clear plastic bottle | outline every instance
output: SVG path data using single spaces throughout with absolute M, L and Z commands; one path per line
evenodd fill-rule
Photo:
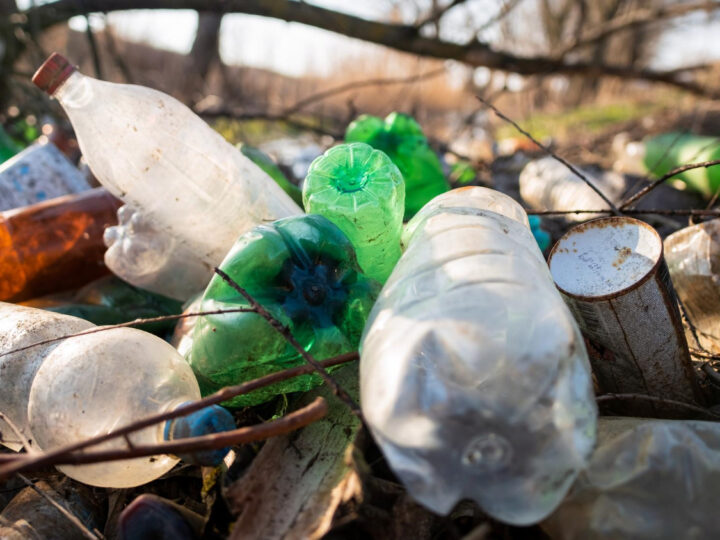
M 303 212 L 284 191 L 264 172 L 184 105 L 170 96 L 145 87 L 104 82 L 82 75 L 62 56 L 54 53 L 40 68 L 33 78 L 34 83 L 57 99 L 73 124 L 81 150 L 96 178 L 115 195 L 142 213 L 143 217 L 159 234 L 171 238 L 175 249 L 182 249 L 185 257 L 194 257 L 193 269 L 202 263 L 207 267 L 207 275 L 196 283 L 188 282 L 188 293 L 183 300 L 202 289 L 210 279 L 213 267 L 219 264 L 238 236 L 258 224 Z M 164 294 L 148 281 L 142 284 L 135 283 L 131 277 L 115 272 L 133 284 Z M 123 258 L 107 257 L 106 263 L 114 272 Z M 162 282 L 165 275 L 158 274 L 158 282 Z
M 521 172 L 519 179 L 520 196 L 533 209 L 544 211 L 598 210 L 607 208 L 608 204 L 580 178 L 553 157 L 548 156 L 528 163 Z M 625 179 L 620 173 L 606 171 L 597 177 L 587 172 L 588 179 L 606 195 L 614 203 L 618 202 L 627 187 Z M 563 217 L 571 221 L 581 221 L 596 217 L 596 214 L 569 214 Z
M 74 337 L 10 354 L 0 356 L 3 392 L 0 396 L 0 408 L 38 449 L 49 450 L 105 433 L 151 415 L 170 410 L 200 397 L 199 387 L 189 366 L 173 347 L 153 335 L 132 328 L 116 328 Z M 92 328 L 93 324 L 80 319 L 32 308 L 0 303 L 0 354 L 34 343 Z M 72 478 L 95 486 L 121 488 L 136 486 L 154 480 L 169 470 L 180 460 L 176 456 L 164 455 L 78 466 L 58 466 L 60 470 Z M 210 407 L 184 417 L 135 432 L 127 436 L 134 445 L 150 445 L 164 441 L 235 428 L 232 416 L 221 407 Z M 196 453 L 192 458 L 201 463 L 218 463 L 224 451 Z M 94 446 L 92 450 L 125 449 L 128 445 L 122 437 Z M 9 426 L 2 425 L 3 437 L 14 437 Z M 17 450 L 20 444 L 3 440 L 3 444 Z
M 435 512 L 446 514 L 462 498 L 472 498 L 492 517 L 511 524 L 526 525 L 542 520 L 558 505 L 587 460 L 595 442 L 596 410 L 586 349 L 577 326 L 555 286 L 520 205 L 507 196 L 483 187 L 466 187 L 433 198 L 407 225 L 404 236 L 405 251 L 382 291 L 370 315 L 361 344 L 361 404 L 366 421 L 394 471 L 414 498 Z
M 552 538 L 558 540 L 609 540 L 622 539 L 645 540 L 710 539 L 720 537 L 720 515 L 717 510 L 717 502 L 720 495 L 720 425 L 716 422 L 659 420 L 601 417 L 598 422 L 598 443 L 588 466 L 579 476 L 569 494 L 558 509 L 542 525 Z
M 402 252 L 400 241 L 404 208 L 405 187 L 402 175 L 397 167 L 385 153 L 364 143 L 340 144 L 312 162 L 303 186 L 304 205 L 308 212 L 324 216 L 336 225 L 348 238 L 354 246 L 360 267 L 367 276 L 384 284 Z

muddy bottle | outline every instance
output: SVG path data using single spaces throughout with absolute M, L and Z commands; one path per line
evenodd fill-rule
M 173 347 L 151 334 L 131 328 L 116 328 L 55 341 L 16 352 L 11 352 L 26 346 L 94 328 L 91 323 L 77 318 L 13 304 L 0 303 L 0 382 L 4 390 L 0 395 L 0 408 L 20 431 L 31 446 L 44 450 L 50 450 L 108 432 L 153 414 L 170 410 L 200 397 L 198 385 L 190 368 Z M 163 455 L 85 465 L 65 465 L 57 467 L 73 479 L 95 486 L 121 488 L 136 486 L 154 480 L 169 470 L 180 460 L 177 456 Z M 184 417 L 128 434 L 134 446 L 152 445 L 164 441 L 234 428 L 234 421 L 227 411 L 219 407 L 210 407 Z M 10 426 L 1 420 L 2 444 L 16 450 L 23 446 L 23 442 Z M 224 455 L 223 450 L 196 453 L 187 458 L 203 464 L 217 464 Z M 94 450 L 115 450 L 127 448 L 126 440 L 119 438 L 94 446 Z

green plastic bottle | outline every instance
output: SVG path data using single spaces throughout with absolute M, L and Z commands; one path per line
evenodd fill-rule
M 304 215 L 279 220 L 269 225 L 261 225 L 241 236 L 219 267 L 245 289 L 271 314 L 290 329 L 293 335 L 305 349 L 320 360 L 356 350 L 367 317 L 380 290 L 381 284 L 364 276 L 357 264 L 352 245 L 342 231 L 326 218 L 316 215 Z M 193 332 L 193 342 L 187 358 L 197 377 L 203 395 L 280 370 L 303 364 L 304 360 L 264 318 L 252 312 L 200 316 Z M 229 400 L 225 405 L 234 407 L 255 405 L 269 400 L 278 394 L 308 390 L 321 382 L 319 376 L 312 374 L 281 382 Z M 206 288 L 200 307 L 203 311 L 250 307 L 246 300 L 217 274 Z
M 0 163 L 2 163 L 21 151 L 21 149 L 10 137 L 4 130 L 0 124 Z
M 87 320 L 98 326 L 120 324 L 138 319 L 180 314 L 183 310 L 181 302 L 138 288 L 114 276 L 107 276 L 92 282 L 72 293 L 63 293 L 34 299 L 23 303 L 23 305 L 39 308 L 76 317 Z M 176 319 L 138 325 L 136 328 L 162 336 L 173 329 L 177 323 Z
M 300 189 L 287 178 L 270 156 L 261 150 L 243 143 L 236 145 L 244 155 L 250 159 L 272 178 L 299 206 L 302 206 L 302 193 Z
M 402 253 L 400 241 L 404 208 L 405 188 L 402 174 L 386 154 L 362 142 L 336 146 L 314 160 L 310 167 L 303 186 L 303 203 L 307 212 L 324 216 L 338 226 L 353 244 L 360 267 L 366 275 L 382 283 L 386 281 Z
M 386 153 L 397 166 L 401 172 L 405 181 L 405 206 L 404 219 L 408 220 L 428 202 L 436 196 L 449 190 L 450 186 L 444 176 L 440 162 L 434 151 L 430 148 L 419 124 L 411 117 L 405 114 L 393 112 L 385 120 L 369 115 L 361 115 L 347 127 L 345 138 L 347 142 L 363 142 Z
M 676 132 L 663 134 L 649 138 L 644 141 L 645 151 L 644 164 L 649 174 L 654 177 L 661 177 L 673 169 L 688 164 L 720 159 L 720 137 L 703 136 Z M 720 187 L 720 166 L 692 169 L 679 174 L 674 177 L 683 181 L 689 189 L 700 193 L 706 197 L 712 197 Z

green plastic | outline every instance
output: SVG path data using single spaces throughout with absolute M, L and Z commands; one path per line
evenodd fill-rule
M 0 163 L 2 163 L 21 151 L 21 149 L 10 137 L 4 130 L 0 125 Z
M 73 293 L 54 295 L 25 302 L 23 304 L 77 317 L 87 320 L 98 326 L 120 324 L 140 318 L 151 318 L 179 314 L 183 311 L 181 302 L 138 288 L 125 282 L 114 276 L 107 276 L 94 281 Z M 177 321 L 169 320 L 143 324 L 135 327 L 148 332 L 162 335 L 173 329 Z
M 259 149 L 242 143 L 237 146 L 242 153 L 256 164 L 274 180 L 298 205 L 302 207 L 302 192 L 296 185 L 290 182 L 270 156 Z
M 381 287 L 379 283 L 364 276 L 358 267 L 352 244 L 332 222 L 319 215 L 303 215 L 278 220 L 272 224 L 259 226 L 240 237 L 219 267 L 253 296 L 265 309 L 290 330 L 297 341 L 318 360 L 357 350 L 364 324 Z M 264 318 L 254 312 L 211 315 L 198 318 L 193 334 L 193 343 L 187 358 L 196 375 L 203 395 L 280 370 L 303 364 L 304 360 Z M 256 405 L 267 401 L 279 394 L 307 390 L 322 382 L 318 375 L 311 374 L 284 381 L 229 400 L 225 405 L 235 407 Z M 203 311 L 250 307 L 247 301 L 217 274 L 206 288 L 200 307 Z
M 645 149 L 644 163 L 648 173 L 654 177 L 660 177 L 677 167 L 688 164 L 720 159 L 720 138 L 714 137 L 680 133 L 664 134 L 650 138 L 644 141 Z M 683 181 L 689 189 L 700 193 L 707 198 L 712 197 L 720 187 L 720 167 L 713 167 L 692 169 L 672 177 Z
M 303 202 L 307 212 L 324 216 L 337 225 L 353 244 L 360 267 L 367 276 L 382 283 L 386 281 L 402 253 L 400 241 L 404 208 L 405 188 L 402 174 L 386 154 L 362 142 L 336 146 L 314 160 L 310 167 L 303 186 Z
M 430 148 L 419 124 L 410 116 L 395 112 L 387 116 L 385 120 L 369 115 L 361 115 L 347 127 L 345 138 L 347 142 L 363 142 L 386 153 L 401 171 L 405 181 L 405 206 L 404 219 L 408 220 L 428 202 L 436 196 L 449 190 L 450 186 L 443 174 L 441 163 L 434 151 Z

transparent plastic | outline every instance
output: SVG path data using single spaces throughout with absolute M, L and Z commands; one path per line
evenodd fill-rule
M 511 524 L 526 525 L 542 520 L 560 503 L 578 472 L 586 464 L 595 440 L 596 410 L 587 355 L 580 332 L 556 288 L 521 207 L 509 197 L 485 188 L 468 186 L 434 198 L 407 225 L 403 241 L 407 247 L 371 312 L 361 343 L 361 404 L 366 421 L 391 466 L 413 497 L 435 512 L 447 514 L 461 498 L 472 498 L 492 517 Z
M 354 246 L 359 265 L 366 275 L 382 283 L 386 281 L 402 252 L 400 241 L 404 208 L 405 187 L 402 174 L 385 153 L 363 143 L 342 144 L 331 149 L 312 163 L 303 186 L 304 205 L 308 212 L 324 216 L 340 228 Z
M 598 210 L 607 208 L 607 203 L 580 178 L 552 157 L 548 156 L 528 163 L 521 172 L 519 179 L 520 196 L 533 209 L 543 211 Z M 587 172 L 586 177 L 614 203 L 618 202 L 626 188 L 626 181 L 621 174 L 607 170 L 599 176 Z M 595 214 L 581 213 L 562 216 L 571 221 L 583 221 L 597 216 Z
M 64 340 L 0 357 L 0 374 L 3 390 L 0 396 L 0 408 L 39 449 L 48 450 L 105 433 L 150 415 L 173 409 L 185 402 L 200 399 L 200 390 L 191 369 L 172 346 L 151 334 L 131 328 L 116 328 Z M 42 310 L 0 303 L 0 354 L 26 345 L 92 328 L 92 324 L 83 320 Z M 152 481 L 171 469 L 180 460 L 174 456 L 164 455 L 78 466 L 59 466 L 60 470 L 75 480 L 101 487 L 126 488 Z M 134 445 L 156 444 L 165 440 L 166 424 L 159 424 L 128 435 Z M 121 437 L 96 446 L 95 450 L 128 448 Z M 2 424 L 3 438 L 12 436 L 12 429 Z M 15 440 L 4 445 L 17 450 L 21 447 Z M 167 438 L 177 438 L 177 433 L 170 431 Z
M 211 277 L 211 269 L 221 261 L 239 235 L 260 223 L 301 213 L 300 209 L 269 176 L 184 105 L 166 94 L 140 86 L 116 84 L 95 80 L 75 71 L 53 94 L 64 108 L 73 125 L 82 152 L 96 178 L 115 195 L 140 212 L 150 228 L 168 238 L 172 245 L 156 260 L 148 256 L 152 266 L 166 269 L 171 265 L 182 276 L 193 276 L 199 266 L 206 265 L 205 282 L 193 283 L 198 289 L 187 294 L 182 300 L 201 289 Z M 124 257 L 108 256 L 106 263 L 117 275 L 136 285 L 171 297 L 167 290 L 159 290 L 154 284 L 163 284 L 168 272 L 157 272 L 154 279 L 149 277 L 152 271 L 140 271 L 140 263 L 125 263 L 136 267 L 132 275 L 126 273 L 124 267 L 118 265 Z M 141 254 L 151 249 L 149 240 L 144 239 Z M 144 276 L 145 283 L 135 281 L 134 275 Z M 132 254 L 132 250 L 123 245 L 123 255 Z M 180 249 L 182 257 L 171 253 Z M 190 271 L 182 270 L 187 261 Z
M 220 267 L 278 320 L 288 327 L 298 342 L 319 360 L 356 350 L 365 322 L 381 285 L 364 275 L 357 264 L 352 244 L 337 226 L 322 216 L 309 214 L 304 216 L 287 218 L 265 226 L 260 226 L 240 237 Z M 253 312 L 242 312 L 201 316 L 195 324 L 188 359 L 205 394 L 277 371 L 305 363 L 300 355 L 264 318 Z M 317 375 L 304 375 L 268 386 L 230 400 L 227 405 L 236 406 L 256 405 L 283 393 L 308 390 L 322 381 Z M 200 305 L 202 311 L 250 308 L 249 303 L 219 276 L 215 276 L 206 290 Z
M 684 228 L 668 236 L 664 241 L 665 257 L 674 288 L 690 321 L 697 328 L 695 333 L 701 347 L 720 355 L 720 267 L 720 219 L 714 219 L 700 224 Z M 695 337 L 691 332 L 688 338 L 689 343 L 694 344 Z
M 714 422 L 658 420 L 604 417 L 598 420 L 598 443 L 588 466 L 578 477 L 572 489 L 560 507 L 542 525 L 554 540 L 608 540 L 623 539 L 646 540 L 708 539 L 720 537 L 720 515 L 716 509 L 720 490 L 720 424 Z

